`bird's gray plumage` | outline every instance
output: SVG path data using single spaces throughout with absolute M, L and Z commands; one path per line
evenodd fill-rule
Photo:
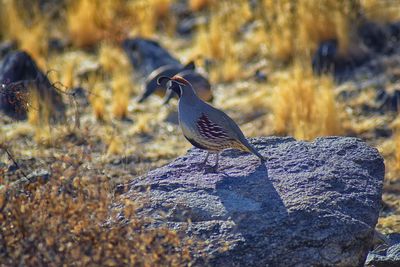
M 179 122 L 184 135 L 193 145 L 211 152 L 217 153 L 225 149 L 230 148 L 240 149 L 240 150 L 253 153 L 263 161 L 266 160 L 248 141 L 236 123 L 226 114 L 222 111 L 217 109 L 198 98 L 190 83 L 184 79 L 178 76 L 174 76 L 173 78 L 163 77 L 159 80 L 161 83 L 161 79 L 169 79 L 167 86 L 169 90 L 173 90 L 180 96 L 178 106 Z

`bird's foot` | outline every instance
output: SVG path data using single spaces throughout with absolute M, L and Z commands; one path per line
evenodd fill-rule
M 212 173 L 217 173 L 217 166 L 209 166 L 205 165 L 204 168 L 204 172 L 205 174 Z

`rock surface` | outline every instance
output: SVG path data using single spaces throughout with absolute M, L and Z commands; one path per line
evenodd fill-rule
M 33 59 L 25 52 L 21 51 L 9 52 L 6 57 L 0 62 L 0 111 L 17 120 L 22 120 L 27 118 L 27 110 L 32 92 L 36 93 L 40 100 L 39 112 L 50 112 L 51 120 L 54 121 L 62 121 L 65 117 L 65 106 L 60 95 L 53 87 L 47 77 L 37 66 Z M 46 105 L 47 111 L 45 111 L 41 108 Z
M 394 233 L 396 234 L 390 234 L 388 237 L 390 243 L 388 248 L 383 250 L 373 251 L 371 251 L 368 255 L 366 262 L 366 266 L 381 267 L 395 267 L 400 266 L 400 234 Z
M 265 165 L 252 155 L 232 150 L 221 153 L 219 173 L 209 173 L 201 164 L 206 152 L 193 148 L 185 155 L 165 166 L 150 172 L 145 176 L 132 181 L 126 196 L 133 199 L 143 199 L 143 206 L 139 212 L 141 216 L 152 218 L 151 226 L 163 225 L 182 233 L 184 237 L 199 240 L 200 250 L 194 251 L 195 265 L 228 266 L 359 266 L 363 264 L 372 245 L 374 229 L 379 213 L 384 173 L 383 160 L 376 149 L 370 147 L 358 139 L 333 137 L 321 138 L 311 142 L 298 142 L 291 138 L 278 138 L 270 137 L 250 140 L 268 160 Z

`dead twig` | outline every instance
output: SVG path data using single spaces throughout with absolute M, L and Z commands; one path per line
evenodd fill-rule
M 1 147 L 6 153 L 9 158 L 13 163 L 16 168 L 19 169 L 24 177 L 29 180 L 29 179 L 25 173 L 15 159 L 12 154 L 7 147 L 1 146 L 0 145 L 0 149 Z

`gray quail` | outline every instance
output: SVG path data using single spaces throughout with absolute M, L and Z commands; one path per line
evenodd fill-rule
M 175 74 L 172 78 L 164 76 L 158 78 L 158 84 L 164 84 L 168 90 L 174 91 L 179 97 L 178 111 L 179 117 L 179 121 L 183 134 L 188 141 L 196 147 L 207 151 L 207 155 L 203 163 L 205 165 L 211 152 L 216 154 L 216 162 L 213 168 L 216 172 L 218 165 L 218 155 L 222 150 L 230 148 L 252 153 L 258 157 L 262 162 L 267 161 L 248 141 L 236 123 L 227 115 L 224 112 L 213 107 L 202 100 L 197 96 L 191 84 L 185 79 Z

